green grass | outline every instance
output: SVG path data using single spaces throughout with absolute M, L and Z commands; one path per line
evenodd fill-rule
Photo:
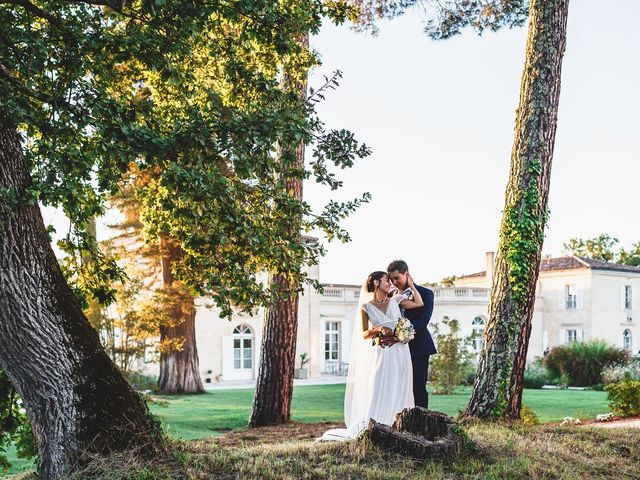
M 141 457 L 125 451 L 106 458 L 98 458 L 83 470 L 74 474 L 69 480 L 159 480 L 219 478 L 229 479 L 310 480 L 366 479 L 377 480 L 471 480 L 503 480 L 596 479 L 603 480 L 640 478 L 640 430 L 608 429 L 547 426 L 512 426 L 501 424 L 479 423 L 467 425 L 465 430 L 471 442 L 464 442 L 458 454 L 450 458 L 432 458 L 421 460 L 375 448 L 368 441 L 315 443 L 312 438 L 296 436 L 295 430 L 300 424 L 262 429 L 251 432 L 237 432 L 245 438 L 229 444 L 225 442 L 232 434 L 217 442 L 203 440 L 187 442 L 175 441 L 160 455 Z
M 150 405 L 152 412 L 160 417 L 165 428 L 172 437 L 189 440 L 203 438 L 219 434 L 226 431 L 245 428 L 251 409 L 253 397 L 253 390 L 247 389 L 221 390 L 193 396 L 158 396 L 159 403 Z M 599 413 L 609 412 L 605 392 L 568 390 L 524 390 L 524 402 L 536 412 L 541 422 L 557 422 L 568 416 L 579 418 L 592 418 Z M 294 389 L 292 420 L 299 422 L 340 422 L 344 419 L 342 411 L 345 385 L 300 386 Z M 465 407 L 471 392 L 470 388 L 465 388 L 452 395 L 430 395 L 430 408 L 455 416 Z M 17 473 L 31 468 L 32 462 L 17 459 L 11 451 L 10 460 L 14 465 L 9 473 Z
M 221 390 L 195 396 L 164 396 L 158 397 L 162 404 L 150 406 L 152 411 L 161 418 L 170 435 L 186 439 L 204 438 L 231 429 L 241 429 L 245 427 L 250 413 L 253 397 L 253 390 Z M 609 412 L 605 392 L 595 391 L 563 390 L 524 390 L 524 402 L 535 411 L 541 422 L 557 422 L 568 416 L 579 418 L 593 418 L 596 414 Z M 292 420 L 300 422 L 340 422 L 344 419 L 342 411 L 345 385 L 300 386 L 295 388 L 292 409 Z M 430 408 L 455 416 L 466 407 L 471 392 L 470 388 L 465 388 L 452 395 L 430 395 Z

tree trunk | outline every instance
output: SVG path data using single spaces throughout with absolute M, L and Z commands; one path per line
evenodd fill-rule
M 83 453 L 99 454 L 145 446 L 149 449 L 160 444 L 159 430 L 151 418 L 145 403 L 133 390 L 102 348 L 97 332 L 91 327 L 63 276 L 49 241 L 37 202 L 26 203 L 27 191 L 31 182 L 27 164 L 23 154 L 19 135 L 14 130 L 0 129 L 0 193 L 7 199 L 14 195 L 24 200 L 16 206 L 4 201 L 0 208 L 0 365 L 5 371 L 23 399 L 39 446 L 41 475 L 46 479 L 59 479 L 81 462 Z
M 249 428 L 286 423 L 290 420 L 297 335 L 298 293 L 289 298 L 279 301 L 265 312 L 259 370 L 251 417 L 248 424 Z M 285 72 L 281 83 L 287 88 L 293 87 L 298 93 L 303 102 L 307 97 L 307 83 L 306 76 L 301 82 L 292 81 Z M 285 178 L 284 182 L 294 199 L 302 200 L 302 180 L 298 178 Z M 281 285 L 283 289 L 291 291 L 296 289 L 294 285 L 290 285 L 287 279 L 280 275 L 273 275 L 270 279 L 270 284 Z M 296 168 L 304 167 L 305 144 L 301 143 L 295 147 Z M 291 218 L 291 235 L 300 237 L 301 219 Z M 302 48 L 309 48 L 309 38 L 307 33 L 299 40 Z M 292 147 L 283 144 L 282 149 Z
M 458 453 L 463 439 L 459 428 L 454 419 L 441 412 L 430 411 L 422 407 L 414 407 L 405 409 L 398 413 L 392 426 L 381 424 L 370 418 L 365 434 L 365 439 L 385 452 L 393 452 L 402 455 L 407 455 L 421 459 L 439 457 L 446 457 L 450 459 Z
M 515 136 L 509 177 L 489 309 L 489 318 L 485 332 L 484 344 L 471 398 L 465 415 L 482 418 L 492 417 L 514 419 L 519 418 L 522 399 L 523 378 L 531 326 L 544 232 L 548 214 L 547 207 L 561 80 L 561 65 L 565 49 L 568 0 L 531 0 L 529 12 L 529 31 L 526 52 L 526 61 L 521 82 L 520 101 L 516 117 Z
M 182 255 L 179 245 L 163 235 L 160 240 L 161 246 L 163 287 L 172 298 L 168 305 L 171 320 L 169 325 L 160 326 L 161 343 L 174 342 L 181 346 L 161 353 L 158 385 L 161 392 L 171 394 L 190 394 L 203 393 L 204 389 L 199 370 L 199 362 L 196 342 L 194 298 L 182 287 L 176 284 L 172 269 L 173 265 L 181 260 Z

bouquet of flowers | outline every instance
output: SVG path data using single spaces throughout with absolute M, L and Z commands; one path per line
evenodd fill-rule
M 380 339 L 387 337 L 394 338 L 397 342 L 405 344 L 411 341 L 415 336 L 415 329 L 409 320 L 404 317 L 400 317 L 397 322 L 392 335 L 385 335 L 381 332 L 378 332 L 372 339 L 372 345 L 378 345 L 382 347 L 387 346 L 382 344 L 381 343 Z
M 413 326 L 409 320 L 404 317 L 400 317 L 398 320 L 394 329 L 394 337 L 401 343 L 405 344 L 414 339 L 415 335 L 415 330 Z

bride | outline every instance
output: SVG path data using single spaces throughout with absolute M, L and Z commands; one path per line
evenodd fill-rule
M 400 307 L 407 309 L 417 308 L 423 305 L 422 297 L 415 288 L 412 278 L 408 276 L 408 284 L 411 290 L 413 299 L 404 294 L 398 294 L 388 297 L 392 287 L 387 272 L 377 271 L 370 274 L 361 290 L 359 303 L 354 324 L 344 405 L 345 429 L 333 429 L 324 433 L 320 440 L 345 440 L 356 438 L 367 426 L 371 418 L 380 423 L 391 425 L 399 411 L 414 406 L 411 357 L 408 344 L 394 343 L 389 346 L 373 345 L 373 338 L 384 336 L 390 337 L 397 322 L 402 315 Z

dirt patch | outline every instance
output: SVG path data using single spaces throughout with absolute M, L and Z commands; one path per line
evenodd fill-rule
M 215 442 L 221 446 L 238 446 L 250 443 L 255 445 L 269 443 L 282 443 L 288 441 L 313 440 L 319 437 L 327 430 L 334 428 L 343 428 L 345 424 L 339 423 L 324 422 L 316 423 L 297 423 L 293 422 L 285 425 L 269 426 L 244 430 L 238 430 L 230 432 L 215 438 Z
M 594 420 L 590 420 L 583 422 L 583 425 L 594 427 L 607 428 L 640 428 L 640 417 L 630 417 L 624 418 L 620 417 L 608 422 L 598 422 Z

